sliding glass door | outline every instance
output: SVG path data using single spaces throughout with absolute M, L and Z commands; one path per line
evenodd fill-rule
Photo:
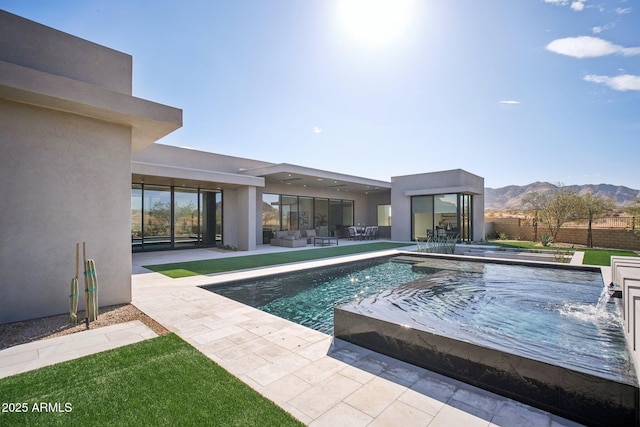
M 220 242 L 222 237 L 222 217 L 221 212 L 222 192 L 154 185 L 132 184 L 131 205 L 132 209 L 131 224 L 132 252 L 143 251 L 192 247 L 213 246 Z
M 413 240 L 441 237 L 456 237 L 461 241 L 470 241 L 472 237 L 472 196 L 467 194 L 446 194 L 415 196 L 411 198 L 411 218 L 412 232 L 411 236 Z

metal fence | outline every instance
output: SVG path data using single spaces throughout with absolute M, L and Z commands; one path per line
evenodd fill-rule
M 607 216 L 605 217 L 595 218 L 592 223 L 592 228 L 607 229 L 640 230 L 640 217 Z M 586 220 L 567 222 L 563 224 L 563 227 L 582 228 L 588 228 L 588 221 Z M 533 226 L 533 219 L 529 218 L 519 218 L 518 226 Z M 545 224 L 541 221 L 539 221 L 537 226 L 542 226 Z

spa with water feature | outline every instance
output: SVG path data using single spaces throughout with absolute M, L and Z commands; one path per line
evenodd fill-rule
M 622 296 L 628 287 L 606 284 L 598 267 L 518 262 L 507 260 L 419 254 L 408 252 L 395 256 L 388 256 L 207 287 L 210 291 L 353 343 L 587 425 L 638 425 L 638 384 L 633 355 L 625 335 L 625 317 L 621 309 Z

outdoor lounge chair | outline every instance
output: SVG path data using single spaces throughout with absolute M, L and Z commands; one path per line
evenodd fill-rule
M 357 230 L 355 226 L 350 226 L 348 227 L 349 235 L 349 239 L 352 240 L 361 240 L 362 236 L 363 236 L 362 233 Z

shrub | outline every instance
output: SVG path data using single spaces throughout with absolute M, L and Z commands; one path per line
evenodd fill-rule
M 507 240 L 508 237 L 506 233 L 505 232 L 502 232 L 498 233 L 498 236 L 500 240 Z
M 541 236 L 541 241 L 542 245 L 546 247 L 550 246 L 553 242 L 553 239 L 551 235 L 545 234 Z

